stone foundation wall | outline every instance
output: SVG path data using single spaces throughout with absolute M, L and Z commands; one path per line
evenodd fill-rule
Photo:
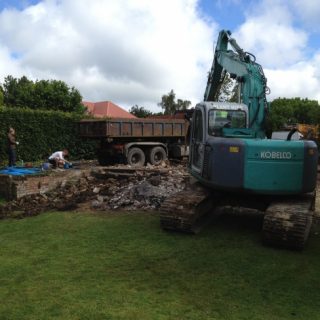
M 0 197 L 5 199 L 8 200 L 14 199 L 13 195 L 12 194 L 13 190 L 12 185 L 12 176 L 5 175 L 1 175 L 0 178 Z
M 80 179 L 80 178 L 89 174 L 89 170 L 75 170 L 67 170 L 50 172 L 39 175 L 33 176 L 22 176 L 0 175 L 0 196 L 6 199 L 7 201 L 12 200 L 16 200 L 23 197 L 27 195 L 38 194 L 42 194 L 54 189 L 60 185 L 64 185 L 69 181 L 74 182 Z

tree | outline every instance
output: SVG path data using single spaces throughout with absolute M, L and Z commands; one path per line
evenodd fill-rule
M 4 91 L 4 104 L 8 106 L 14 106 L 16 101 L 17 92 L 18 90 L 17 79 L 14 78 L 10 75 L 4 79 L 4 83 L 3 87 Z
M 239 101 L 238 94 L 239 96 L 238 88 L 239 90 L 239 85 L 237 81 L 236 80 L 231 78 L 229 73 L 225 71 L 223 71 L 219 82 L 216 88 L 212 88 L 216 91 L 213 97 L 213 101 L 226 102 L 226 101 L 231 102 L 237 102 Z
M 239 87 L 239 83 L 236 82 L 232 88 L 231 92 L 230 93 L 229 97 L 227 101 L 232 102 L 236 102 L 237 104 L 240 100 L 239 94 L 240 96 Z
M 214 100 L 216 101 L 225 102 L 225 101 L 236 102 L 238 101 L 237 94 L 238 96 L 238 83 L 230 77 L 229 73 L 225 72 L 223 76 L 223 79 L 220 85 L 220 87 L 218 91 L 217 90 L 217 95 Z
M 148 110 L 143 107 L 139 107 L 138 105 L 133 105 L 129 111 L 129 112 L 139 118 L 145 118 L 152 115 L 152 112 Z
M 25 107 L 33 104 L 33 94 L 34 86 L 33 82 L 29 80 L 24 76 L 19 79 L 14 78 L 11 76 L 6 76 L 3 87 L 4 91 L 4 104 L 10 107 Z
M 176 107 L 177 105 L 176 109 L 179 110 L 185 110 L 191 105 L 191 101 L 187 100 L 183 100 L 179 99 L 177 101 Z
M 4 102 L 4 91 L 1 85 L 0 86 L 0 106 L 3 106 Z
M 9 107 L 26 107 L 31 109 L 46 110 L 58 110 L 66 112 L 84 112 L 85 109 L 81 103 L 82 98 L 78 90 L 73 87 L 71 89 L 64 81 L 52 80 L 38 80 L 34 82 L 28 79 L 25 75 L 18 80 L 10 75 L 5 78 L 3 88 L 4 100 L 4 104 Z
M 305 99 L 297 98 L 279 98 L 271 101 L 271 110 L 269 116 L 269 120 L 271 124 L 273 130 L 277 130 L 282 128 L 288 125 L 293 125 L 298 123 L 307 124 L 318 124 L 320 121 L 320 107 L 318 101 L 314 100 Z
M 184 100 L 178 99 L 177 102 L 175 100 L 176 96 L 173 90 L 171 90 L 167 95 L 163 95 L 161 99 L 161 102 L 157 104 L 163 109 L 164 109 L 164 114 L 173 115 L 176 111 L 181 110 L 186 110 L 191 104 L 191 102 L 187 100 Z

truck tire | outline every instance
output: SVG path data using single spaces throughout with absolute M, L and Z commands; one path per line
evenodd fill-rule
M 127 160 L 128 164 L 136 167 L 143 166 L 144 166 L 145 162 L 145 155 L 142 149 L 138 148 L 134 147 L 136 148 L 131 148 L 128 153 Z
M 159 146 L 156 146 L 151 149 L 149 156 L 150 163 L 153 165 L 160 165 L 163 160 L 164 162 L 167 158 L 167 155 L 165 149 Z

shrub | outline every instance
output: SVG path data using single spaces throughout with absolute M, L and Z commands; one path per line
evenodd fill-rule
M 95 157 L 97 141 L 82 140 L 78 134 L 78 122 L 83 116 L 77 113 L 69 113 L 57 111 L 43 111 L 19 108 L 10 108 L 0 107 L 0 162 L 6 162 L 7 156 L 7 131 L 10 126 L 16 129 L 17 140 L 20 144 L 17 148 L 17 155 L 20 160 L 28 161 L 45 160 L 52 152 L 66 148 L 69 150 L 71 159 L 92 159 Z

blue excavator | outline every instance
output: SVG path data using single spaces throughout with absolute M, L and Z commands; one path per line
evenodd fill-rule
M 166 199 L 161 208 L 160 220 L 163 229 L 196 233 L 208 218 L 217 215 L 224 208 L 245 210 L 263 213 L 264 217 L 262 232 L 263 242 L 270 245 L 298 249 L 302 249 L 307 241 L 312 223 L 315 201 L 315 192 L 317 180 L 318 148 L 313 141 L 292 139 L 295 130 L 290 131 L 285 141 L 268 139 L 266 135 L 266 124 L 269 107 L 266 97 L 268 92 L 267 81 L 262 68 L 253 55 L 243 50 L 231 36 L 231 31 L 222 30 L 219 34 L 204 96 L 204 101 L 196 105 L 191 119 L 190 151 L 188 168 L 192 176 L 197 182 L 192 184 L 189 188 Z M 238 103 L 217 101 L 221 87 L 227 75 L 236 82 L 238 89 Z

